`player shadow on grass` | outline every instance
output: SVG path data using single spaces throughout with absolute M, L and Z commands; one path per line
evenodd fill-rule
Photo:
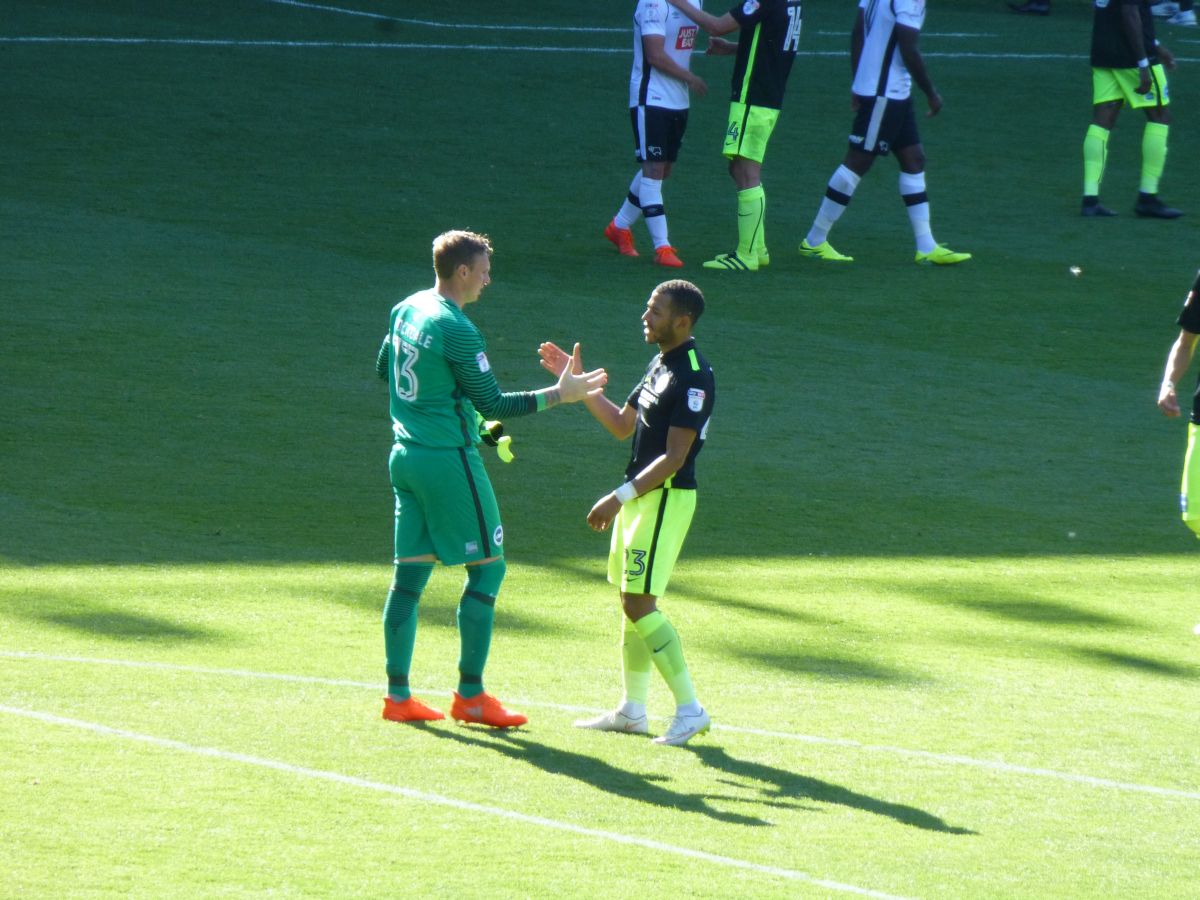
M 914 807 L 887 801 L 858 793 L 841 786 L 772 766 L 732 757 L 722 747 L 701 743 L 688 743 L 685 748 L 693 753 L 707 766 L 739 778 L 764 784 L 760 791 L 769 797 L 802 798 L 822 803 L 836 804 L 891 818 L 902 824 L 928 830 L 960 835 L 976 835 L 975 831 L 951 826 L 939 817 Z M 735 782 L 725 781 L 743 788 L 747 786 Z
M 570 777 L 605 792 L 632 800 L 686 813 L 696 813 L 726 823 L 751 826 L 765 826 L 773 824 L 757 817 L 721 811 L 712 807 L 708 801 L 718 799 L 736 801 L 740 798 L 676 792 L 659 784 L 666 776 L 640 775 L 614 767 L 601 759 L 549 746 L 510 731 L 487 731 L 486 737 L 477 737 L 462 730 L 454 731 L 429 728 L 426 733 L 440 738 L 495 751 L 514 760 L 534 766 L 549 774 Z M 765 805 L 793 808 L 795 804 L 787 801 L 766 801 Z
M 54 598 L 59 605 L 16 609 L 15 613 L 21 617 L 80 632 L 86 635 L 133 641 L 150 640 L 217 642 L 224 638 L 220 633 L 204 627 L 181 623 L 162 617 L 138 613 L 64 597 L 61 602 Z

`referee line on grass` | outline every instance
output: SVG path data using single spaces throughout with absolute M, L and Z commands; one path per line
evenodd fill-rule
M 630 845 L 712 864 L 800 882 L 834 891 L 889 900 L 904 900 L 895 895 L 813 876 L 797 870 L 765 865 L 621 833 L 577 825 L 572 823 L 376 781 L 327 770 L 316 769 L 267 758 L 150 735 L 30 709 L 0 705 L 0 712 L 56 726 L 68 727 L 108 737 L 124 739 L 179 752 L 272 770 L 303 778 L 335 783 L 360 789 L 399 796 L 415 802 L 461 810 L 621 844 Z
M 1108 789 L 1190 800 L 1200 800 L 1200 790 L 1188 790 L 1121 781 L 1045 768 L 1025 766 L 967 756 L 861 742 L 851 739 L 817 736 L 723 724 L 713 723 L 713 730 L 826 746 L 837 746 L 865 752 L 891 755 L 983 769 L 1007 774 L 1032 776 Z M 201 667 L 157 662 L 56 655 L 25 651 L 0 651 L 0 658 L 110 666 L 273 681 L 375 690 L 380 690 L 379 684 L 350 680 L 235 669 Z M 605 711 L 597 708 L 512 698 L 512 704 L 572 713 L 596 713 Z M 421 690 L 427 696 L 450 697 L 449 691 Z

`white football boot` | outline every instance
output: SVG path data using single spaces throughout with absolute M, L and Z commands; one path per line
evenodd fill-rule
M 645 734 L 648 730 L 648 723 L 647 716 L 631 717 L 627 715 L 618 708 L 594 718 L 575 720 L 574 726 L 579 728 L 637 734 Z
M 702 709 L 698 715 L 686 715 L 677 713 L 673 718 L 668 729 L 665 733 L 654 739 L 654 743 L 669 745 L 682 745 L 695 736 L 709 731 L 711 722 L 708 713 Z

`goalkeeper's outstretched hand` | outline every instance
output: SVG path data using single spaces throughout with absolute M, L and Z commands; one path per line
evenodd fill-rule
M 562 402 L 566 403 L 575 402 L 602 394 L 607 381 L 607 372 L 603 369 L 598 369 L 587 372 L 582 371 L 580 344 L 575 342 L 572 354 L 567 358 L 561 369 L 556 387 Z

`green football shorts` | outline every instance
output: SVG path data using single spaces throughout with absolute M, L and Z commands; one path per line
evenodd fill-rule
M 430 448 L 409 444 L 395 443 L 389 461 L 390 476 L 395 496 L 395 527 L 394 546 L 395 560 L 433 554 L 445 565 L 456 565 L 503 555 L 503 532 L 496 498 L 480 456 L 475 448 Z
M 1199 445 L 1200 426 L 1189 422 L 1188 427 L 1188 440 L 1184 463 L 1180 494 L 1180 502 L 1182 518 L 1186 525 L 1200 537 L 1200 449 Z
M 622 593 L 663 596 L 690 525 L 696 507 L 696 490 L 658 488 L 623 505 L 613 525 L 608 566 L 608 581 L 618 586 Z
M 1144 95 L 1137 93 L 1139 77 L 1137 68 L 1116 69 L 1100 68 L 1093 68 L 1093 105 L 1120 100 L 1125 101 L 1130 108 L 1140 108 L 1169 105 L 1169 90 L 1165 70 L 1161 64 L 1156 64 L 1150 67 L 1151 83 L 1151 92 Z
M 767 144 L 778 119 L 779 110 L 765 107 L 751 106 L 737 102 L 731 102 L 728 123 L 722 152 L 726 158 L 743 157 L 762 164 L 765 155 Z

